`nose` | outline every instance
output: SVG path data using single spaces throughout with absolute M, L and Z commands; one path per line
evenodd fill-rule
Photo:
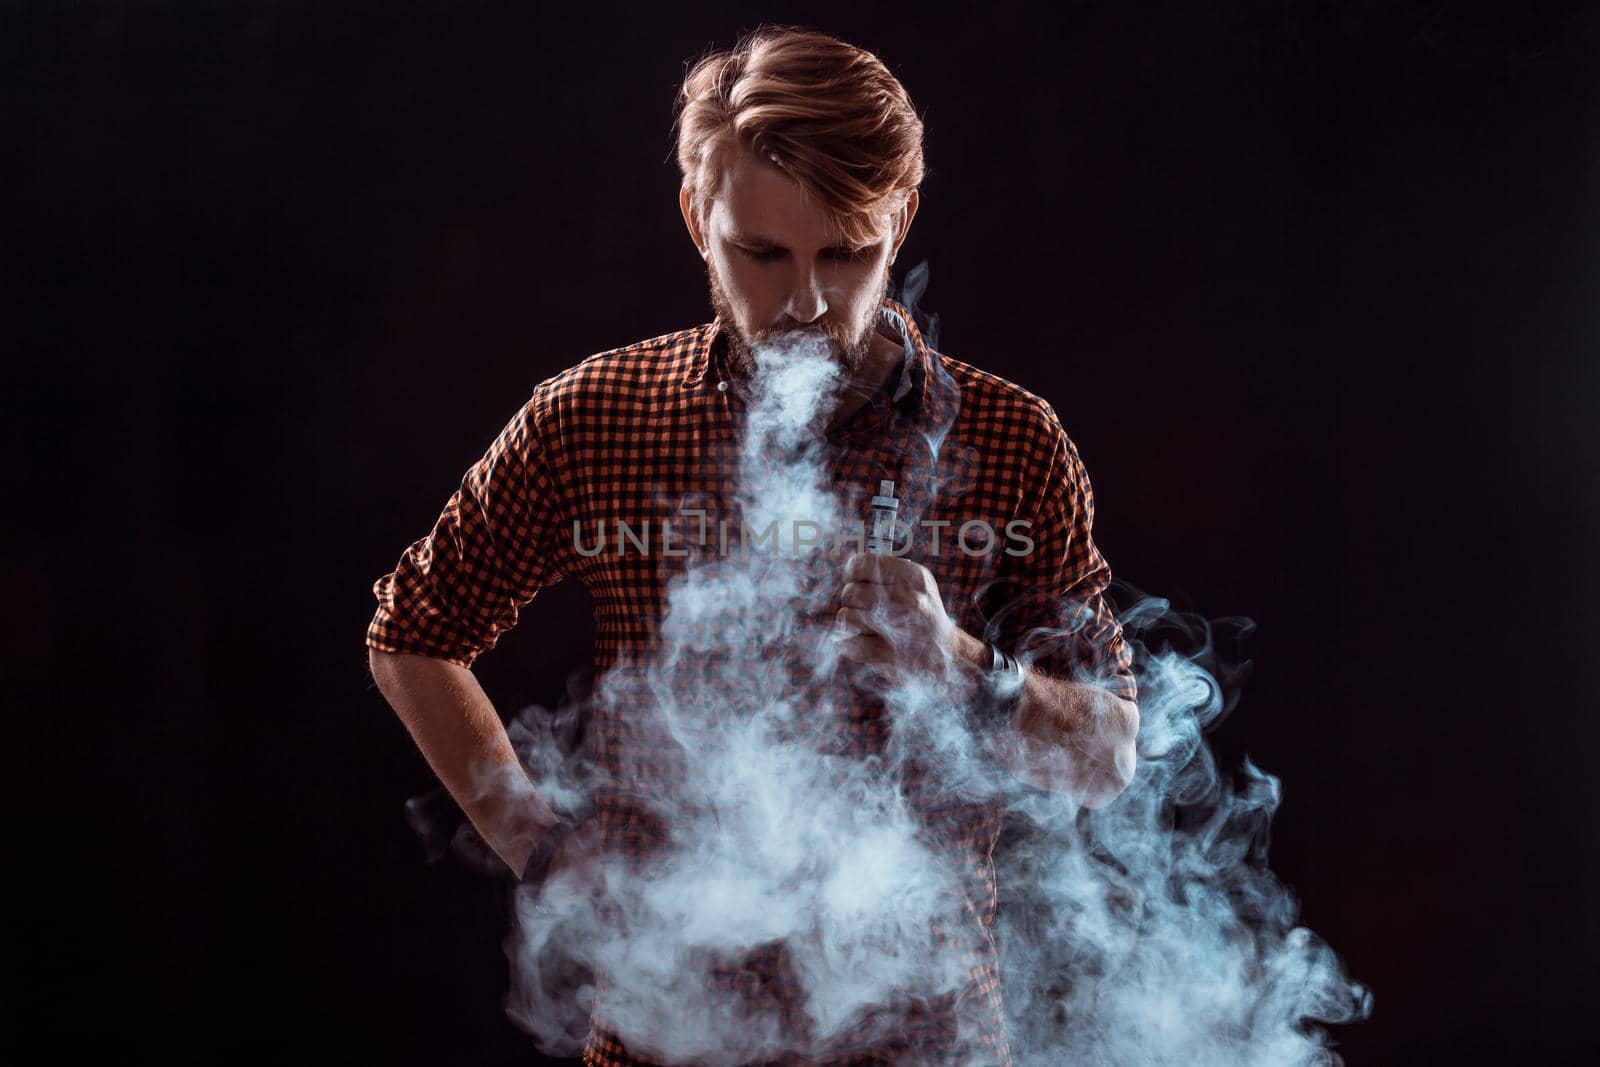
M 802 325 L 809 324 L 821 318 L 828 310 L 827 300 L 814 269 L 804 272 L 793 285 L 785 305 L 785 311 L 794 321 Z

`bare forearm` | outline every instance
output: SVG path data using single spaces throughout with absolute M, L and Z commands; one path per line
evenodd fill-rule
M 377 685 L 411 735 L 427 762 L 480 834 L 513 871 L 521 871 L 536 842 L 558 817 L 536 793 L 511 744 L 498 714 L 469 668 L 426 656 L 369 651 L 369 665 Z
M 1024 675 L 1023 688 L 1010 722 L 992 739 L 991 748 L 1011 774 L 1035 788 L 1072 795 L 1083 807 L 1098 808 L 1116 798 L 1132 779 L 1136 763 L 1135 739 L 1139 722 L 1137 705 L 1091 685 L 1071 682 L 1029 669 Z M 958 640 L 959 653 L 975 670 L 987 669 L 983 642 L 961 631 Z
M 1084 807 L 1099 808 L 1113 801 L 1132 780 L 1136 765 L 1137 706 L 1091 685 L 1074 683 L 1030 672 L 1024 686 L 1023 700 L 1008 729 L 1019 757 L 1013 763 L 1013 773 L 1038 788 L 1071 794 Z

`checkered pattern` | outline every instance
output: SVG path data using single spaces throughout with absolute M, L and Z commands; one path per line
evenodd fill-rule
M 674 796 L 691 768 L 680 745 L 638 720 L 629 677 L 657 651 L 668 582 L 687 565 L 658 551 L 662 518 L 672 519 L 674 543 L 696 542 L 701 529 L 679 509 L 705 508 L 712 546 L 722 520 L 736 535 L 739 440 L 749 399 L 729 367 L 719 320 L 593 356 L 540 384 L 461 481 L 430 533 L 408 547 L 394 570 L 373 584 L 379 606 L 366 635 L 372 649 L 422 654 L 471 667 L 542 588 L 570 576 L 584 582 L 596 605 L 595 676 L 611 673 L 613 697 L 597 704 L 591 728 L 602 785 L 595 798 L 604 848 L 620 859 L 643 860 L 662 848 L 670 832 L 650 798 Z M 1018 654 L 1043 672 L 1086 680 L 1135 700 L 1130 651 L 1103 596 L 1111 571 L 1092 541 L 1093 497 L 1083 464 L 1049 404 L 1019 387 L 926 347 L 907 308 L 885 299 L 879 329 L 905 346 L 906 358 L 873 399 L 828 435 L 826 464 L 849 515 L 863 516 L 880 479 L 894 479 L 902 517 L 914 526 L 908 557 L 929 567 L 956 624 Z M 996 901 L 991 852 L 1001 824 L 998 803 L 952 805 L 920 784 L 913 766 L 905 784 L 935 847 L 945 850 L 967 889 L 964 918 L 934 935 L 966 968 L 970 984 L 955 994 L 903 1007 L 867 1049 L 820 1050 L 810 1059 L 771 1063 L 1011 1063 L 990 925 Z M 749 953 L 728 992 L 797 1018 L 802 994 L 779 943 Z M 882 705 L 868 694 L 818 693 L 840 709 L 837 751 L 863 756 L 884 751 L 889 733 Z M 594 1065 L 651 1064 L 641 1052 L 624 1048 L 606 1011 L 603 975 L 584 1062 Z M 649 554 L 616 543 L 617 521 L 651 533 Z M 1007 554 L 1006 524 L 1017 519 L 1034 547 L 1024 555 Z M 955 538 L 967 520 L 985 521 L 1000 537 L 986 553 L 981 529 L 970 528 L 965 552 Z M 714 678 L 715 664 L 696 660 L 683 670 Z M 823 622 L 839 607 L 835 599 L 812 614 Z M 601 528 L 609 538 L 604 551 L 591 555 Z

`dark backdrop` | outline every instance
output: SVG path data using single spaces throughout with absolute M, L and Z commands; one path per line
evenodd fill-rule
M 7 400 L 6 686 L 12 735 L 15 1014 L 60 1048 L 165 1049 L 180 1059 L 264 1052 L 280 1062 L 536 1063 L 529 1041 L 503 1017 L 502 889 L 456 866 L 425 867 L 400 808 L 430 777 L 364 667 L 371 585 L 430 524 L 462 474 L 538 381 L 594 352 L 709 320 L 703 275 L 676 210 L 668 109 L 685 61 L 764 19 L 813 24 L 881 53 L 925 115 L 930 173 L 901 267 L 928 261 L 943 350 L 1018 381 L 1051 401 L 1080 447 L 1097 489 L 1100 542 L 1119 576 L 1190 611 L 1255 618 L 1254 676 L 1213 742 L 1226 769 L 1248 756 L 1284 782 L 1272 864 L 1376 1003 L 1370 1022 L 1338 1031 L 1350 1063 L 1575 1061 L 1597 1049 L 1589 998 L 1596 947 L 1593 640 L 1597 503 L 1597 84 L 1583 64 L 1600 52 L 1596 5 L 1276 2 L 998 4 L 954 15 L 938 5 L 720 5 L 604 11 L 596 4 L 7 3 L 0 18 L 4 137 Z M 478 672 L 503 712 L 554 699 L 587 652 L 589 611 L 580 589 L 547 591 Z

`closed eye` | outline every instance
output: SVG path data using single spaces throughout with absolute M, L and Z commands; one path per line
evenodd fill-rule
M 787 250 L 779 248 L 751 249 L 740 246 L 735 246 L 748 257 L 759 262 L 769 262 L 778 260 L 787 255 Z M 824 255 L 841 262 L 854 262 L 865 258 L 873 246 L 868 246 L 855 250 L 839 248 L 826 250 Z

